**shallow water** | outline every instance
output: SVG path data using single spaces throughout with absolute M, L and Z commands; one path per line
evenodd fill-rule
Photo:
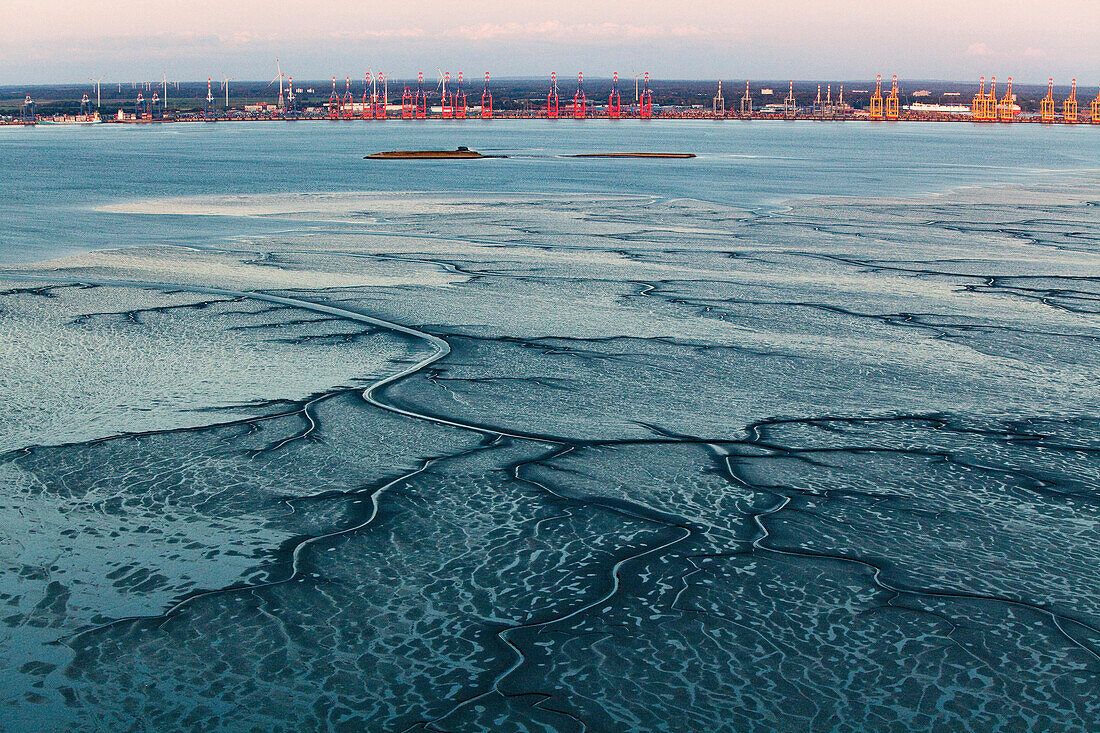
M 1100 131 L 1090 127 L 990 126 L 938 123 L 895 125 L 855 123 L 668 121 L 517 121 L 409 122 L 391 120 L 381 123 L 323 122 L 0 128 L 0 179 L 11 182 L 0 201 L 0 262 L 32 261 L 89 249 L 157 243 L 199 244 L 240 234 L 233 222 L 189 217 L 130 217 L 91 213 L 103 203 L 180 196 L 329 191 L 540 193 L 623 193 L 704 199 L 737 206 L 777 205 L 793 197 L 827 195 L 881 196 L 933 193 L 960 186 L 1022 181 L 1042 172 L 1100 168 Z M 416 166 L 391 161 L 363 161 L 362 155 L 389 149 L 449 149 L 459 146 L 515 157 L 505 160 L 421 162 Z M 694 152 L 701 157 L 685 161 L 562 159 L 558 155 L 609 150 Z M 254 223 L 250 231 L 279 231 Z
M 10 219 L 0 275 L 0 442 L 0 728 L 7 730 L 336 730 L 515 731 L 1096 730 L 1100 665 L 1100 380 L 1095 367 L 1100 350 L 1100 130 L 953 125 L 473 123 L 462 125 L 223 125 L 0 131 L 0 147 L 70 176 L 35 179 L 1 203 Z M 506 160 L 414 164 L 360 160 L 371 150 L 460 145 L 518 154 Z M 693 161 L 571 160 L 547 155 L 609 148 L 698 151 Z M 88 253 L 112 240 L 126 250 Z

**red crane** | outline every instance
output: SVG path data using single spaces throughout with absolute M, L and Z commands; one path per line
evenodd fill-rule
M 351 119 L 353 116 L 353 97 L 350 88 L 350 77 L 346 77 L 346 90 L 341 103 L 341 118 L 346 119 Z
M 402 119 L 410 119 L 414 117 L 415 109 L 414 97 L 409 87 L 405 85 L 402 100 Z
M 371 75 L 368 71 L 364 78 L 364 89 L 362 101 L 362 110 L 361 114 L 363 119 L 373 119 L 374 100 L 371 94 L 371 88 L 372 82 Z
M 333 75 L 332 82 L 332 91 L 330 97 L 328 119 L 333 120 L 338 119 L 339 114 L 340 100 L 336 90 L 336 77 Z
M 489 72 L 485 72 L 485 85 L 481 99 L 481 104 L 480 117 L 484 119 L 491 119 L 493 114 L 493 107 L 492 96 L 489 87 Z
M 454 106 L 455 119 L 465 119 L 467 116 L 467 98 L 464 89 L 464 85 L 463 72 L 459 71 L 457 90 L 453 95 Z
M 450 80 L 449 76 L 449 72 L 445 72 L 441 77 L 442 90 L 441 115 L 443 119 L 451 119 L 454 115 L 454 106 L 453 93 L 448 91 L 447 86 Z
M 375 106 L 374 113 L 375 119 L 381 119 L 383 120 L 387 118 L 387 112 L 388 98 L 387 87 L 384 74 L 379 73 L 376 82 L 376 86 L 372 95 L 375 101 Z M 382 86 L 383 92 L 380 99 L 377 94 L 377 86 Z
M 609 118 L 618 119 L 621 115 L 621 98 L 618 86 L 618 76 L 617 71 L 613 73 L 613 82 L 611 91 L 609 96 L 608 109 L 608 114 Z
M 559 99 L 558 90 L 556 82 L 556 72 L 551 72 L 551 84 L 547 99 L 547 117 L 551 119 L 557 119 L 559 116 Z
M 584 119 L 586 115 L 587 100 L 583 88 L 583 72 L 578 72 L 578 87 L 574 97 L 573 106 L 573 119 Z
M 649 73 L 645 72 L 642 92 L 640 96 L 639 106 L 639 114 L 642 119 L 650 119 L 652 116 L 652 93 L 649 87 Z
M 418 79 L 418 87 L 415 99 L 415 117 L 418 119 L 423 119 L 427 117 L 427 96 L 423 86 L 423 72 L 419 72 Z

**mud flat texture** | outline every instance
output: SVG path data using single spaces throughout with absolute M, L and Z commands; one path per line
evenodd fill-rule
M 0 276 L 0 394 L 9 395 L 0 440 L 0 728 L 5 730 L 766 731 L 1100 730 L 1100 228 L 1092 178 L 907 199 L 808 199 L 768 212 L 662 196 L 287 194 L 161 199 L 111 205 L 114 215 L 224 217 L 243 232 L 230 244 L 121 250 L 8 269 Z M 255 221 L 279 222 L 279 232 L 255 233 Z

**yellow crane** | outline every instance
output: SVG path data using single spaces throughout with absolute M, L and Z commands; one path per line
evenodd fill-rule
M 1076 78 L 1071 81 L 1071 90 L 1070 97 L 1063 102 L 1063 115 L 1064 121 L 1071 123 L 1077 123 L 1079 120 L 1079 115 L 1078 102 L 1076 96 Z
M 998 111 L 998 115 L 1001 122 L 1011 122 L 1015 116 L 1015 97 L 1013 93 L 1013 82 L 1012 77 L 1008 77 L 1007 90 L 1005 95 L 1000 101 Z
M 983 121 L 987 119 L 987 98 L 985 90 L 985 77 L 981 76 L 979 89 L 972 101 L 972 118 L 976 121 Z
M 899 120 L 900 104 L 897 75 L 894 74 L 891 94 L 885 101 L 885 117 L 889 120 Z
M 1048 95 L 1040 103 L 1040 111 L 1041 121 L 1045 123 L 1053 123 L 1055 119 L 1055 101 L 1053 95 L 1053 79 L 1048 79 Z
M 876 89 L 870 100 L 869 115 L 872 120 L 883 120 L 883 99 L 881 87 L 881 75 L 877 75 L 876 80 Z

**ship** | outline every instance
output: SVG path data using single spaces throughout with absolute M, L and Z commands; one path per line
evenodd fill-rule
M 57 115 L 50 117 L 42 117 L 37 120 L 37 124 L 42 125 L 80 125 L 97 124 L 102 122 L 101 116 L 97 112 L 90 115 Z

